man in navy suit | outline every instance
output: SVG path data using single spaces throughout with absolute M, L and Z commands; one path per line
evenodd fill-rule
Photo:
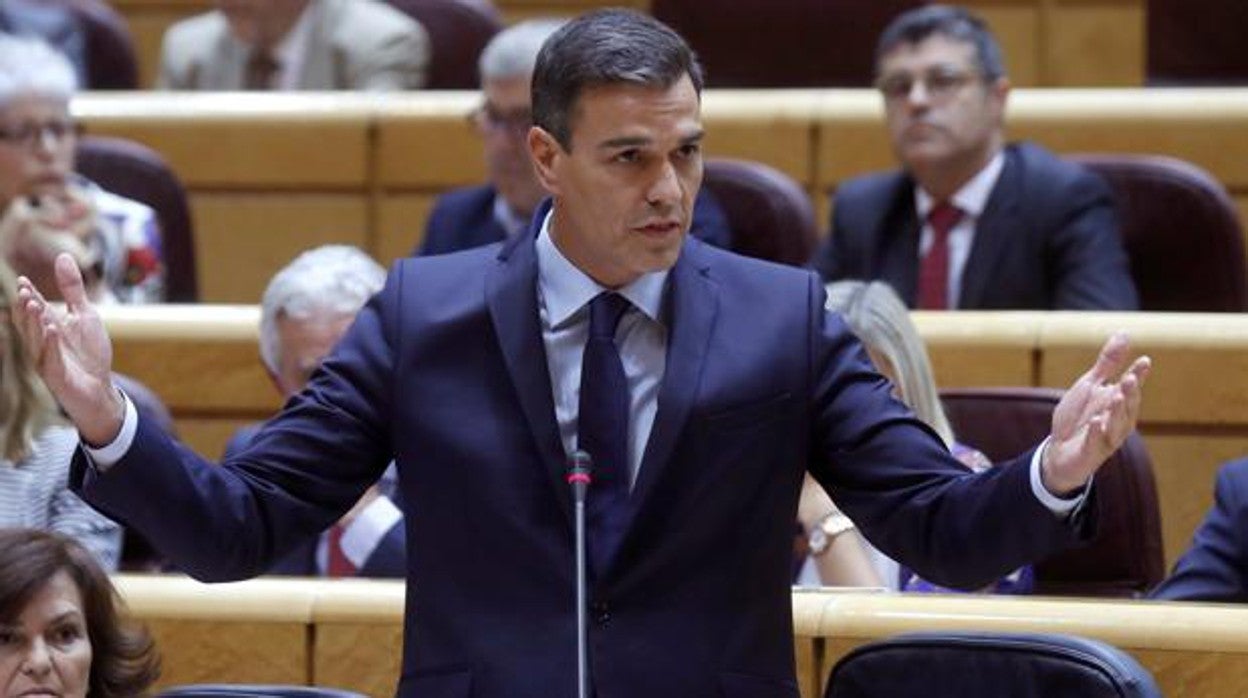
M 811 261 L 827 281 L 854 279 L 888 281 L 910 307 L 932 309 L 1136 309 L 1138 302 L 1108 187 L 1098 176 L 1031 143 L 1004 145 L 1003 120 L 1009 85 L 998 45 L 983 21 L 959 7 L 924 6 L 898 16 L 882 34 L 877 49 L 877 84 L 883 96 L 889 137 L 904 169 L 847 180 L 836 190 L 830 235 Z
M 1151 598 L 1168 600 L 1248 602 L 1248 457 L 1227 462 L 1219 471 L 1215 488 L 1215 504 L 1196 533 L 1188 550 L 1179 560 L 1171 574 L 1150 594 Z
M 238 579 L 263 571 L 276 556 L 334 522 L 395 458 L 407 517 L 409 586 L 401 696 L 499 698 L 571 697 L 576 687 L 573 518 L 566 463 L 573 449 L 588 449 L 596 464 L 591 488 L 589 658 L 596 696 L 797 696 L 790 594 L 792 529 L 802 478 L 808 469 L 878 548 L 938 583 L 971 589 L 1088 534 L 1096 511 L 1086 483 L 1135 425 L 1149 359 L 1130 360 L 1126 337 L 1116 334 L 1055 410 L 1052 435 L 1043 445 L 984 473 L 968 474 L 931 430 L 898 401 L 839 317 L 825 311 L 822 283 L 811 272 L 734 255 L 686 236 L 701 175 L 700 69 L 681 37 L 645 14 L 614 9 L 574 19 L 545 43 L 534 73 L 534 124 L 526 138 L 540 181 L 553 196 L 527 233 L 510 242 L 453 254 L 402 260 L 308 384 L 239 456 L 214 467 L 139 418 L 108 381 L 109 343 L 69 258 L 57 262 L 66 309 L 50 307 L 27 280 L 19 285 L 18 323 L 44 378 L 79 430 L 86 447 L 75 461 L 72 482 L 91 504 L 145 531 L 181 568 L 204 580 Z
M 414 253 L 418 255 L 444 254 L 502 241 L 526 231 L 539 203 L 548 195 L 533 170 L 525 138 L 532 121 L 530 86 L 534 64 L 543 42 L 562 25 L 564 21 L 547 19 L 521 22 L 498 33 L 483 50 L 478 62 L 482 85 L 483 104 L 473 113 L 473 121 L 481 138 L 489 183 L 452 190 L 438 197 L 428 218 L 423 236 Z M 708 190 L 702 190 L 696 198 L 691 235 L 717 246 L 730 249 L 731 235 L 725 212 Z
M 311 375 L 344 334 L 361 307 L 384 286 L 385 270 L 360 249 L 344 245 L 327 245 L 304 252 L 274 275 L 266 288 L 261 303 L 260 356 L 276 389 L 286 400 L 302 390 Z M 380 485 L 372 485 L 346 515 L 324 533 L 301 544 L 277 561 L 269 572 L 275 574 L 315 576 L 405 577 L 405 534 L 401 512 Z M 260 430 L 257 424 L 236 431 L 225 448 L 225 460 L 242 453 Z

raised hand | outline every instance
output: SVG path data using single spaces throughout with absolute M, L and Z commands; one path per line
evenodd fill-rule
M 82 274 L 70 254 L 60 254 L 55 261 L 55 273 L 58 290 L 65 301 L 64 307 L 51 305 L 27 277 L 18 277 L 17 298 L 12 309 L 14 323 L 40 376 L 78 429 L 83 439 L 91 445 L 100 446 L 111 442 L 119 432 L 124 414 L 124 403 L 111 381 L 111 343 L 97 312 L 87 299 Z
M 1042 480 L 1049 491 L 1059 495 L 1070 493 L 1082 487 L 1087 480 L 1122 443 L 1135 428 L 1138 419 L 1142 386 L 1151 368 L 1151 360 L 1145 355 L 1130 362 L 1130 342 L 1124 333 L 1115 333 L 1104 345 L 1094 365 L 1073 384 L 1056 407 L 1053 415 L 1051 436 L 1042 461 Z

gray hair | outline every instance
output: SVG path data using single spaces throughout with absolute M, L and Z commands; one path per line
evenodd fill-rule
M 875 57 L 877 69 L 883 56 L 902 44 L 917 44 L 934 35 L 939 35 L 958 42 L 970 44 L 974 47 L 979 71 L 986 82 L 992 82 L 1006 75 L 1002 53 L 998 43 L 985 22 L 979 17 L 964 8 L 946 5 L 926 5 L 903 13 L 890 22 L 882 33 L 877 45 Z
M 632 10 L 609 9 L 586 13 L 569 22 L 553 34 L 543 45 L 535 65 L 532 84 L 533 119 L 535 124 L 551 134 L 566 151 L 571 151 L 571 120 L 580 95 L 587 89 L 614 84 L 630 84 L 667 89 L 687 75 L 700 95 L 703 85 L 702 71 L 692 50 L 676 32 L 652 17 Z
M 0 106 L 4 106 L 20 95 L 33 94 L 68 102 L 77 89 L 78 83 L 74 68 L 68 58 L 39 38 L 0 34 Z
M 318 313 L 337 315 L 353 315 L 384 286 L 386 271 L 369 256 L 357 248 L 345 245 L 325 245 L 302 253 L 273 277 L 263 294 L 260 330 L 260 351 L 263 362 L 274 374 L 278 373 L 281 348 L 277 328 L 278 318 L 285 317 L 307 319 Z
M 901 399 L 952 448 L 954 434 L 941 404 L 926 348 L 911 319 L 908 308 L 891 287 L 883 282 L 841 281 L 828 284 L 826 308 L 840 313 L 853 333 L 861 340 L 868 350 L 886 359 L 892 366 Z
M 507 28 L 495 35 L 484 48 L 478 60 L 478 70 L 482 81 L 515 78 L 529 78 L 533 73 L 538 54 L 545 41 L 561 27 L 566 24 L 566 20 L 549 18 L 524 21 Z

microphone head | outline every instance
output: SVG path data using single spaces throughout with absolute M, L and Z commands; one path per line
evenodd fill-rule
M 591 457 L 586 451 L 578 449 L 571 454 L 568 459 L 568 470 L 566 478 L 569 484 L 589 484 L 592 479 L 593 462 Z

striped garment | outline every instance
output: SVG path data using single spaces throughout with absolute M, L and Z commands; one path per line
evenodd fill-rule
M 105 570 L 116 571 L 119 562 L 122 539 L 122 527 L 95 511 L 69 490 L 67 481 L 71 460 L 79 441 L 77 431 L 67 426 L 48 427 L 36 440 L 31 454 L 18 465 L 0 458 L 0 527 L 27 527 L 53 531 L 77 540 L 96 555 Z

